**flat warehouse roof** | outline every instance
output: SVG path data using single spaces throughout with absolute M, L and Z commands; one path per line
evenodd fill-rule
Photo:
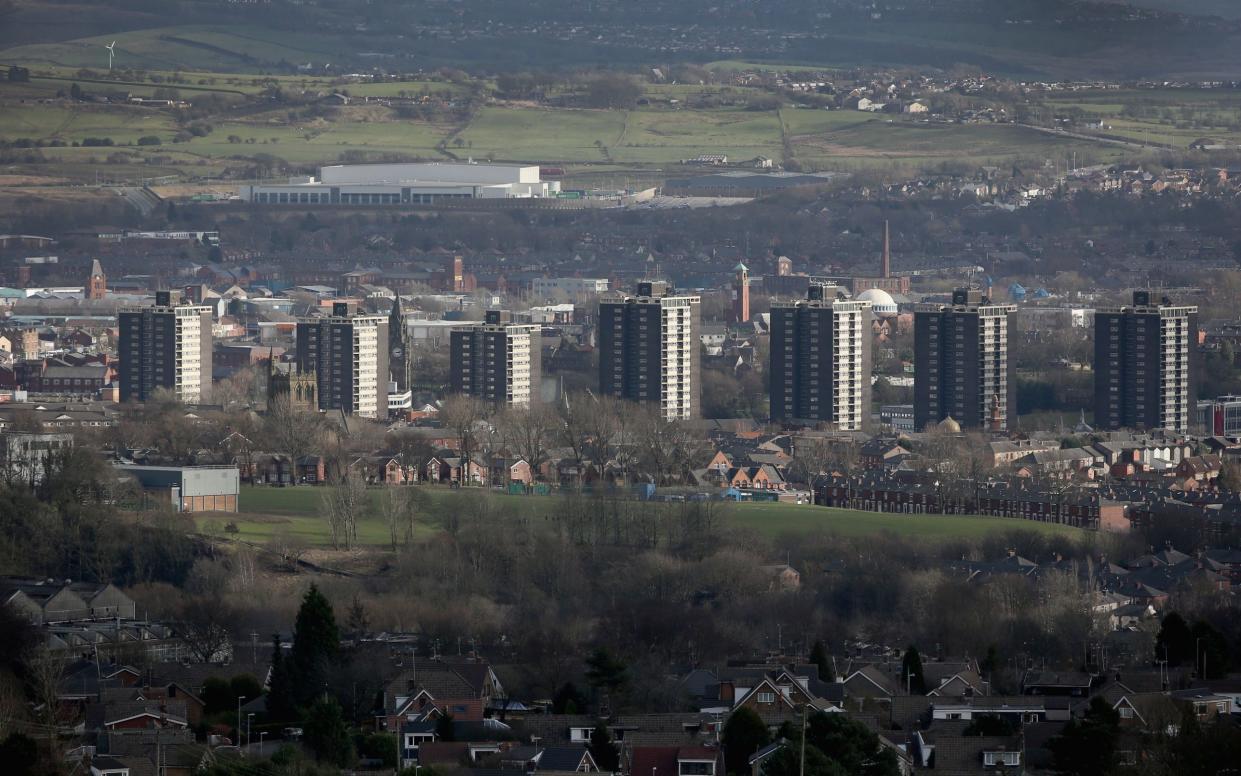
M 517 182 L 534 183 L 539 181 L 539 168 L 535 165 L 485 165 L 461 163 L 409 163 L 405 164 L 339 165 L 321 167 L 320 178 L 323 182 L 336 184 L 401 182 L 406 181 L 492 183 L 513 183 Z

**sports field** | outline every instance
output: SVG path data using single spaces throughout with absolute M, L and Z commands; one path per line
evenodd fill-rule
M 1077 529 L 1022 520 L 974 516 L 898 515 L 789 504 L 741 503 L 727 505 L 724 519 L 729 526 L 752 531 L 770 539 L 787 534 L 835 533 L 844 536 L 863 536 L 889 533 L 932 541 L 979 537 L 996 532 L 1019 530 L 1066 535 L 1076 533 Z M 243 487 L 239 515 L 235 516 L 240 538 L 261 542 L 279 532 L 298 537 L 313 547 L 329 543 L 328 525 L 318 511 L 323 489 L 311 485 L 292 488 Z M 486 495 L 492 499 L 497 521 L 515 517 L 535 519 L 549 515 L 558 505 L 558 496 Z M 478 498 L 482 492 L 463 492 L 434 487 L 426 489 L 433 504 L 427 514 L 419 518 L 419 535 L 426 536 L 439 531 L 443 514 L 462 507 L 463 499 Z M 372 513 L 359 522 L 359 541 L 365 545 L 382 546 L 388 543 L 388 529 L 379 512 L 380 490 L 371 490 Z M 201 531 L 212 521 L 222 526 L 230 516 L 200 515 L 197 522 Z M 678 505 L 651 504 L 651 509 L 676 510 Z

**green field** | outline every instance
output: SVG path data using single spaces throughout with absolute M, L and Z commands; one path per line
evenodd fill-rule
M 725 520 L 730 527 L 752 531 L 769 539 L 788 534 L 830 533 L 845 536 L 866 536 L 887 533 L 928 540 L 980 537 L 991 533 L 1018 530 L 1065 535 L 1077 533 L 1077 529 L 1036 522 L 991 517 L 888 514 L 788 504 L 742 503 L 728 505 Z M 322 489 L 310 486 L 291 488 L 243 487 L 239 515 L 236 521 L 240 539 L 264 541 L 279 531 L 300 538 L 310 545 L 327 545 L 329 538 L 326 520 L 318 515 Z M 558 496 L 517 496 L 493 494 L 497 515 L 536 518 L 550 515 L 558 506 Z M 419 536 L 434 534 L 445 511 L 458 508 L 462 498 L 477 495 L 439 488 L 428 488 L 432 505 L 428 515 L 420 519 Z M 359 522 L 359 541 L 365 545 L 382 546 L 388 543 L 388 530 L 379 514 L 380 490 L 372 490 L 372 515 Z M 198 517 L 200 531 L 211 521 L 222 525 L 228 518 L 202 515 Z M 677 505 L 654 505 L 671 512 Z
M 599 146 L 609 147 L 617 142 L 625 128 L 625 115 L 624 111 L 517 108 L 489 106 L 482 109 L 458 136 L 465 144 L 457 153 L 500 160 L 562 162 L 604 162 L 608 160 Z
M 104 46 L 116 40 L 114 67 L 120 69 L 132 68 L 154 70 L 187 69 L 209 71 L 252 70 L 281 63 L 322 63 L 339 60 L 349 52 L 342 50 L 344 42 L 331 36 L 252 28 L 242 31 L 227 27 L 185 25 L 174 27 L 138 30 L 55 43 L 24 45 L 0 51 L 0 61 L 71 67 L 108 68 L 108 57 Z
M 562 165 L 569 169 L 573 186 L 640 181 L 649 186 L 684 173 L 678 162 L 703 154 L 723 154 L 739 165 L 760 155 L 781 163 L 796 161 L 805 170 L 870 171 L 906 177 L 965 165 L 1063 166 L 1071 158 L 1080 166 L 1136 160 L 1142 151 L 1005 124 L 932 123 L 910 117 L 790 106 L 764 111 L 727 106 L 745 103 L 756 89 L 725 85 L 647 84 L 643 103 L 632 110 L 591 110 L 491 101 L 465 117 L 456 98 L 472 91 L 484 99 L 495 91 L 491 81 L 416 80 L 384 82 L 290 75 L 274 76 L 196 70 L 119 73 L 113 82 L 98 68 L 82 74 L 68 66 L 35 64 L 30 83 L 0 82 L 0 141 L 55 141 L 66 147 L 44 147 L 38 152 L 45 161 L 13 172 L 65 176 L 78 181 L 127 179 L 123 170 L 140 169 L 140 177 L 180 174 L 182 178 L 212 176 L 249 165 L 261 154 L 303 166 L 397 156 L 427 159 L 469 158 Z M 1181 148 L 1204 136 L 1241 144 L 1241 93 L 1231 90 L 1106 90 L 1096 89 L 1037 96 L 1056 116 L 1072 110 L 1108 122 L 1111 135 Z M 75 82 L 91 96 L 125 93 L 149 97 L 158 89 L 173 89 L 190 103 L 214 92 L 228 104 L 250 101 L 248 106 L 194 122 L 212 130 L 206 136 L 190 136 L 176 110 L 58 99 Z M 289 95 L 316 97 L 343 90 L 355 98 L 346 106 L 316 110 L 304 101 L 269 109 L 254 96 L 274 86 Z M 426 104 L 437 106 L 427 119 L 404 119 L 390 106 L 363 99 L 431 95 Z M 217 30 L 180 31 L 178 39 L 193 33 L 202 45 L 224 44 Z M 91 137 L 112 139 L 114 147 L 71 147 Z M 231 44 L 241 53 L 254 43 L 234 35 Z M 157 137 L 161 145 L 137 147 L 138 138 Z
M 1241 145 L 1241 93 L 1228 89 L 1128 89 L 1056 94 L 1046 97 L 1044 103 L 1058 113 L 1080 111 L 1085 118 L 1102 120 L 1108 125 L 1105 134 L 1128 138 L 1141 143 L 1161 143 L 1183 150 L 1196 140 L 1205 137 Z

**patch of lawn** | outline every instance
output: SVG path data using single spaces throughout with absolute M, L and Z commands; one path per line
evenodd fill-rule
M 1018 530 L 1052 534 L 1071 534 L 1080 530 L 1065 526 L 1014 519 L 977 516 L 891 514 L 777 503 L 742 503 L 726 505 L 725 524 L 772 538 L 788 534 L 834 533 L 844 536 L 868 536 L 888 533 L 933 541 L 960 538 L 975 538 L 996 532 Z M 262 542 L 281 530 L 317 547 L 330 543 L 327 522 L 318 513 L 323 487 L 300 486 L 292 488 L 243 487 L 237 524 L 240 538 Z M 425 487 L 432 504 L 427 514 L 419 518 L 419 535 L 425 536 L 437 533 L 439 520 L 447 511 L 459 509 L 463 499 L 487 494 L 495 501 L 497 520 L 515 517 L 530 519 L 551 515 L 560 505 L 559 496 L 512 496 L 476 490 L 464 492 L 440 487 Z M 388 530 L 379 511 L 380 489 L 371 490 L 371 514 L 359 522 L 359 540 L 362 545 L 382 546 L 388 543 Z M 225 523 L 228 517 L 199 516 L 200 529 L 210 520 Z M 672 511 L 680 508 L 679 504 L 651 504 L 651 509 Z

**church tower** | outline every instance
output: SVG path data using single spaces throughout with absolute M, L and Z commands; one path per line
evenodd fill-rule
M 396 383 L 398 392 L 403 392 L 411 389 L 412 383 L 411 360 L 409 350 L 409 334 L 405 322 L 399 292 L 394 297 L 388 321 L 389 344 L 388 349 L 390 363 L 389 368 L 390 379 Z
M 87 300 L 101 300 L 105 298 L 107 290 L 106 285 L 106 277 L 98 260 L 94 259 L 91 266 L 90 275 L 84 289 L 84 298 Z
M 732 292 L 732 323 L 746 323 L 750 321 L 750 282 L 748 274 L 748 269 L 743 263 L 739 263 L 734 270 L 735 274 Z

